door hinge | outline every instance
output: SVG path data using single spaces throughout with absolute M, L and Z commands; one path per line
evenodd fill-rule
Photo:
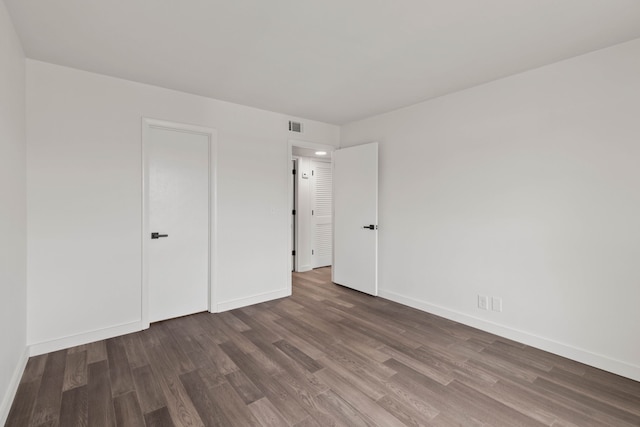
M 312 248 L 312 255 L 314 255 L 314 250 Z
M 296 169 L 293 169 L 292 172 L 293 175 L 296 175 L 296 171 L 297 173 Z
M 295 256 L 296 255 L 296 251 L 294 250 L 292 250 L 292 256 Z
M 314 176 L 314 170 L 312 170 L 312 176 Z
M 314 214 L 314 210 L 312 210 L 312 217 Z
M 296 210 L 292 210 L 292 215 L 296 215 Z

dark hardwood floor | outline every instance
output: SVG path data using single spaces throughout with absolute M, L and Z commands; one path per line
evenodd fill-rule
M 640 426 L 640 387 L 639 383 L 379 298 L 375 298 L 331 284 L 329 268 L 294 275 L 294 296 L 220 314 L 203 313 L 153 324 L 149 330 L 31 358 L 24 374 L 6 426 L 288 426 L 372 425 L 495 426 Z

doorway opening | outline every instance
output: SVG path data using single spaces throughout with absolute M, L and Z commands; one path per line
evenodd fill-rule
M 289 163 L 292 168 L 289 189 L 291 204 L 291 272 L 298 272 L 310 271 L 315 268 L 330 266 L 333 261 L 332 193 L 333 189 L 332 180 L 333 173 L 332 166 L 332 153 L 337 147 L 294 140 L 289 140 Z
M 330 146 L 294 141 L 289 141 L 289 162 L 294 158 L 294 147 L 303 148 L 331 153 L 332 188 L 331 201 L 332 222 L 331 227 L 331 270 L 333 282 L 374 296 L 378 295 L 378 143 L 374 142 L 340 149 Z M 299 267 L 303 253 L 299 251 L 302 234 L 299 226 L 294 240 L 296 253 L 293 271 L 305 271 Z M 292 224 L 300 222 L 297 210 L 291 217 Z M 300 196 L 291 207 L 292 211 L 301 205 Z M 311 270 L 311 260 L 306 270 Z M 287 290 L 291 291 L 291 279 Z M 298 184 L 304 181 L 298 180 Z

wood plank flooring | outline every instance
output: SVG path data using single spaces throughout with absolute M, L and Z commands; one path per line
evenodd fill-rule
M 203 313 L 158 323 L 141 332 L 30 358 L 9 416 L 6 426 L 334 426 L 640 426 L 640 383 L 581 364 L 379 298 L 374 298 L 330 283 L 330 268 L 294 275 L 294 296 L 220 314 Z

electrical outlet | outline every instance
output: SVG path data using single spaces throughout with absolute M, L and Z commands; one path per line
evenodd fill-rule
M 502 299 L 497 297 L 492 297 L 492 310 L 498 312 L 502 312 Z
M 482 295 L 478 295 L 478 308 L 479 308 L 483 310 L 488 310 L 489 306 L 489 300 L 487 296 Z

